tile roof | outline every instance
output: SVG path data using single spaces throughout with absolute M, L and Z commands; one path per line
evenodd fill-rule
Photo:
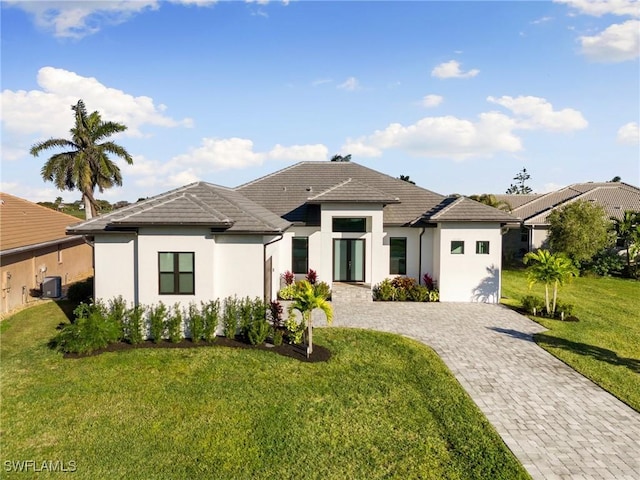
M 291 222 L 304 223 L 307 217 L 308 198 L 315 194 L 320 194 L 350 178 L 354 181 L 391 197 L 399 199 L 400 203 L 388 204 L 384 209 L 384 222 L 388 225 L 407 225 L 422 216 L 424 212 L 439 204 L 446 197 L 376 171 L 353 162 L 338 162 L 320 161 L 318 162 L 301 162 L 237 187 L 238 191 Z
M 547 223 L 547 218 L 551 211 L 564 205 L 568 202 L 580 200 L 595 202 L 603 206 L 608 215 L 621 219 L 625 210 L 640 211 L 640 189 L 632 185 L 622 182 L 588 182 L 569 185 L 556 191 L 541 195 L 513 209 L 512 214 L 523 219 L 525 224 L 532 225 L 543 225 Z
M 387 175 L 354 162 L 337 162 L 319 161 L 317 162 L 301 162 L 237 187 L 236 190 L 291 222 L 305 224 L 309 210 L 309 218 L 313 218 L 313 213 L 307 208 L 314 200 L 313 192 L 318 192 L 315 196 L 319 198 L 326 194 L 328 199 L 332 196 L 328 191 L 344 185 L 335 195 L 342 201 L 361 202 L 367 191 L 379 201 L 384 197 L 393 198 L 398 202 L 386 204 L 383 211 L 384 225 L 408 225 L 431 221 L 428 212 L 435 212 L 447 197 L 399 179 Z M 485 212 L 486 221 L 504 222 L 504 213 L 491 207 Z
M 463 196 L 459 197 L 449 197 L 435 210 L 427 213 L 425 218 L 432 222 L 486 222 L 517 223 L 518 219 L 508 213 L 478 202 L 466 197 Z
M 71 233 L 89 234 L 103 231 L 116 230 L 123 227 L 180 225 L 181 226 L 204 226 L 220 229 L 230 233 L 278 233 L 287 229 L 291 224 L 232 189 L 203 182 L 196 182 L 115 211 L 109 214 L 92 219 L 68 230 Z
M 515 209 L 542 196 L 544 194 L 495 194 L 494 196 L 498 201 L 502 201 L 508 203 L 511 209 Z
M 307 199 L 307 203 L 322 203 L 343 202 L 366 203 L 383 203 L 381 204 L 400 203 L 398 198 L 368 186 L 349 177 L 348 179 L 318 194 Z
M 81 222 L 78 218 L 65 214 L 6 193 L 0 192 L 0 249 L 4 251 L 41 244 L 58 240 L 68 240 L 65 231 L 66 227 Z

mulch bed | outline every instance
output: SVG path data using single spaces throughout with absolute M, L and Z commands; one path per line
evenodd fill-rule
M 270 344 L 256 345 L 249 344 L 239 339 L 230 339 L 223 336 L 218 336 L 214 342 L 208 342 L 202 341 L 195 343 L 189 339 L 185 339 L 179 342 L 162 341 L 157 343 L 148 340 L 136 345 L 124 342 L 113 343 L 106 347 L 86 354 L 65 353 L 62 357 L 74 359 L 83 358 L 98 355 L 105 352 L 115 352 L 135 349 L 158 348 L 164 349 L 175 348 L 182 348 L 225 347 L 268 351 L 304 362 L 313 363 L 328 361 L 331 356 L 331 352 L 327 348 L 320 345 L 314 344 L 313 349 L 313 353 L 307 359 L 306 352 L 306 346 L 299 346 L 288 344 L 284 344 L 276 346 Z

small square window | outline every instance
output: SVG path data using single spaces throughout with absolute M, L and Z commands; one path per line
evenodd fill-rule
M 476 241 L 476 254 L 489 254 L 489 241 Z
M 464 241 L 451 241 L 451 254 L 464 254 Z
M 159 294 L 193 295 L 195 292 L 194 263 L 194 252 L 159 252 L 158 256 L 159 276 Z

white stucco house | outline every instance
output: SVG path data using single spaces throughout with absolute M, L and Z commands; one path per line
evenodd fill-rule
M 96 298 L 105 300 L 121 295 L 130 302 L 149 305 L 161 301 L 165 304 L 199 302 L 230 295 L 275 298 L 283 272 L 290 270 L 300 277 L 313 268 L 322 282 L 357 282 L 371 288 L 385 278 L 403 275 L 419 279 L 427 272 L 436 280 L 443 302 L 499 302 L 503 225 L 517 221 L 511 215 L 463 197 L 446 197 L 352 162 L 301 162 L 233 189 L 202 182 L 190 184 L 69 228 L 68 234 L 85 235 L 94 246 Z

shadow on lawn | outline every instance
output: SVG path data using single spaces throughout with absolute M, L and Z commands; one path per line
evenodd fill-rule
M 534 334 L 534 339 L 540 346 L 545 347 L 559 348 L 571 352 L 581 355 L 594 357 L 592 358 L 614 365 L 627 367 L 633 372 L 640 373 L 640 360 L 632 358 L 619 357 L 616 353 L 608 349 L 555 337 L 542 333 Z

